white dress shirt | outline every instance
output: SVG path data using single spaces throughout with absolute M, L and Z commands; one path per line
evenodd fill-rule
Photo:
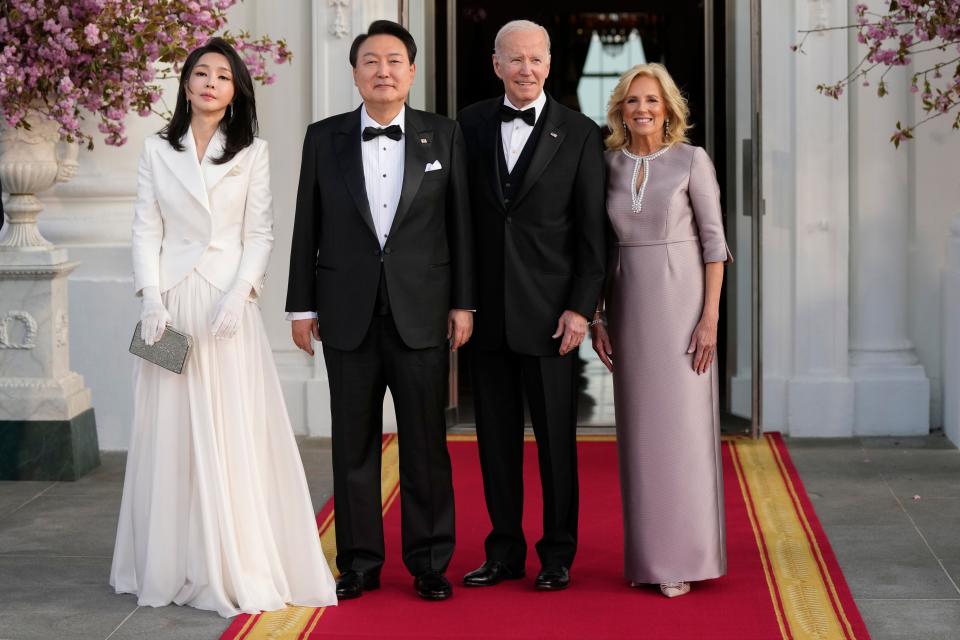
M 368 114 L 365 105 L 360 110 L 360 141 L 366 194 L 378 241 L 382 250 L 386 243 L 396 212 L 402 189 L 404 167 L 405 135 L 398 142 L 384 135 L 379 136 L 368 141 L 362 140 L 362 132 L 366 127 L 385 128 L 392 125 L 396 125 L 405 130 L 405 107 L 386 125 L 379 124 Z M 316 312 L 289 312 L 286 320 L 296 320 L 316 318 Z
M 508 172 L 511 172 L 520 156 L 527 141 L 532 133 L 533 127 L 529 125 L 521 118 L 515 118 L 512 122 L 501 122 L 501 135 L 504 157 L 507 164 Z M 523 109 L 535 108 L 535 123 L 541 116 L 546 103 L 546 95 L 542 91 L 537 98 Z M 518 109 L 505 95 L 503 104 L 513 109 Z
M 368 115 L 364 104 L 360 114 L 361 150 L 366 191 L 369 205 L 380 246 L 384 247 L 395 216 L 402 189 L 404 166 L 404 137 L 397 141 L 382 135 L 367 141 L 362 141 L 362 132 L 366 127 L 383 128 L 394 125 L 399 126 L 403 131 L 405 123 L 405 108 L 401 110 L 395 118 L 385 125 L 381 125 Z

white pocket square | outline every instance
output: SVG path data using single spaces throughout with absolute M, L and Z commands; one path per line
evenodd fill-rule
M 431 163 L 426 164 L 425 168 L 425 172 L 429 172 L 438 170 L 442 169 L 441 162 L 438 160 Z

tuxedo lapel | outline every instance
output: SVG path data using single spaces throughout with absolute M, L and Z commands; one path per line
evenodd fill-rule
M 494 104 L 494 105 L 483 126 L 480 137 L 480 156 L 487 168 L 487 173 L 491 189 L 497 203 L 503 204 L 503 194 L 500 176 L 499 156 L 502 152 L 501 123 L 498 113 L 500 102 Z
M 559 112 L 558 103 L 548 96 L 548 106 L 544 115 L 546 119 L 528 169 L 523 181 L 522 187 L 515 200 L 514 206 L 521 201 L 540 177 L 559 149 L 564 138 L 564 124 Z
M 161 144 L 158 151 L 159 156 L 176 178 L 198 203 L 210 214 L 210 209 L 208 195 L 203 180 L 200 164 L 197 158 L 197 150 L 192 131 L 189 129 L 181 139 L 181 143 L 184 147 L 184 151 L 178 151 L 168 144 Z
M 397 228 L 408 211 L 419 189 L 425 174 L 426 164 L 436 159 L 429 157 L 433 140 L 433 131 L 425 127 L 419 115 L 415 110 L 405 107 L 404 156 L 403 182 L 400 196 L 390 232 Z
M 349 114 L 340 130 L 336 134 L 334 142 L 341 174 L 345 182 L 357 208 L 370 230 L 376 235 L 376 230 L 370 209 L 366 191 L 361 145 L 360 120 L 360 107 Z

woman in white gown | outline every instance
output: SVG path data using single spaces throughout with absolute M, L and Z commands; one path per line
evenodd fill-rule
M 193 349 L 181 375 L 137 359 L 134 368 L 134 419 L 110 582 L 117 592 L 138 594 L 139 605 L 185 604 L 229 616 L 283 608 L 288 604 L 323 606 L 336 604 L 334 581 L 323 556 L 308 489 L 256 299 L 259 295 L 273 241 L 267 143 L 258 138 L 252 78 L 237 53 L 222 39 L 214 39 L 188 56 L 182 71 L 174 116 L 162 133 L 148 138 L 140 161 L 132 246 L 136 290 L 142 298 L 142 337 L 150 345 L 160 338 L 167 323 L 194 338 Z

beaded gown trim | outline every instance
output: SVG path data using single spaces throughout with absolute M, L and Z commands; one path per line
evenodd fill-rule
M 639 214 L 642 210 L 642 203 L 645 191 L 649 180 L 651 168 L 650 161 L 659 157 L 667 151 L 670 147 L 664 147 L 653 153 L 645 156 L 639 156 L 631 153 L 625 148 L 621 150 L 627 157 L 635 161 L 635 165 L 631 181 L 632 211 Z M 638 190 L 637 183 L 642 166 L 643 172 L 643 180 Z

